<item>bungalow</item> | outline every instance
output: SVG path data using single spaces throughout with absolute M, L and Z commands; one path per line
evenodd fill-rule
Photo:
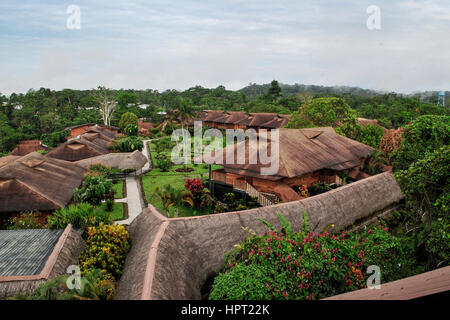
M 290 115 L 279 115 L 275 113 L 251 113 L 248 115 L 242 111 L 231 111 L 225 112 L 221 110 L 206 110 L 204 115 L 200 118 L 198 120 L 203 122 L 203 125 L 214 128 L 225 129 L 245 129 L 252 128 L 257 131 L 261 128 L 272 129 L 280 128 L 287 124 L 290 118 Z
M 374 149 L 358 142 L 337 134 L 332 127 L 322 127 L 307 129 L 279 129 L 279 139 L 278 172 L 273 175 L 261 175 L 261 169 L 270 167 L 270 164 L 262 164 L 257 156 L 262 153 L 271 155 L 272 149 L 272 141 L 270 137 L 265 139 L 259 136 L 259 143 L 257 147 L 249 147 L 249 139 L 216 152 L 222 152 L 223 157 L 222 161 L 223 169 L 212 172 L 211 180 L 223 183 L 248 192 L 254 190 L 264 194 L 270 198 L 277 197 L 283 201 L 292 201 L 302 199 L 299 193 L 294 190 L 303 185 L 309 186 L 321 180 L 329 184 L 341 182 L 338 173 L 343 173 L 357 180 L 368 176 L 359 171 L 367 155 L 374 153 Z M 245 153 L 245 160 L 243 164 L 238 164 L 236 158 L 233 164 L 226 163 L 226 154 L 234 151 L 234 156 L 238 155 L 237 148 L 244 143 Z M 251 156 L 259 160 L 254 164 L 250 163 Z
M 73 196 L 73 190 L 81 185 L 85 169 L 80 166 L 69 162 L 46 157 L 36 152 L 34 152 L 22 157 L 16 156 L 8 156 L 0 159 L 0 213 L 11 213 L 29 210 L 48 211 L 56 210 L 66 206 L 71 200 Z
M 76 161 L 109 153 L 109 145 L 116 135 L 116 133 L 107 129 L 96 127 L 91 127 L 82 134 L 65 142 L 47 154 L 48 157 L 69 161 Z
M 65 130 L 69 131 L 72 138 L 76 137 L 79 135 L 84 133 L 93 127 L 96 127 L 102 130 L 106 129 L 115 133 L 116 134 L 118 134 L 119 129 L 118 127 L 110 126 L 100 125 L 93 123 L 86 123 L 88 124 L 83 124 L 72 126 L 65 128 Z
M 23 156 L 28 154 L 32 152 L 35 152 L 41 150 L 45 150 L 49 147 L 43 144 L 41 140 L 24 140 L 26 141 L 21 141 L 16 147 L 10 154 L 11 155 Z

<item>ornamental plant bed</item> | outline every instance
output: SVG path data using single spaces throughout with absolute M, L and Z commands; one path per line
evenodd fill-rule
M 195 169 L 191 167 L 188 167 L 184 168 L 180 168 L 174 170 L 177 172 L 190 172 L 195 171 Z
M 226 268 L 215 279 L 209 296 L 210 300 L 225 299 L 237 300 L 308 299 L 319 299 L 367 287 L 367 278 L 372 275 L 365 272 L 370 265 L 377 265 L 381 271 L 381 284 L 423 272 L 424 268 L 414 259 L 414 252 L 411 246 L 402 239 L 393 236 L 388 232 L 388 228 L 381 225 L 358 233 L 344 233 L 337 235 L 329 234 L 326 230 L 321 233 L 313 233 L 308 230 L 307 217 L 304 213 L 305 224 L 300 232 L 295 233 L 283 216 L 279 214 L 282 226 L 281 231 L 277 231 L 267 222 L 262 220 L 270 229 L 264 236 L 258 236 L 249 229 L 250 237 L 225 255 Z

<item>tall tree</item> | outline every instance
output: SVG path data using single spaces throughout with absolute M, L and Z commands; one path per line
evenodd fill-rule
M 273 102 L 277 100 L 281 95 L 281 89 L 279 85 L 277 80 L 273 80 L 271 83 L 271 85 L 266 94 L 266 96 L 265 96 L 268 101 L 272 101 Z
M 101 113 L 103 121 L 106 126 L 109 126 L 112 117 L 118 105 L 115 97 L 111 90 L 101 86 L 99 86 L 93 93 L 97 107 Z

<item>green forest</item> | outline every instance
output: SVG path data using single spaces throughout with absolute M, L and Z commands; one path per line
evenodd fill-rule
M 131 112 L 144 119 L 157 125 L 165 121 L 160 111 L 182 110 L 182 113 L 192 114 L 196 111 L 211 109 L 228 110 L 237 110 L 249 112 L 268 112 L 282 114 L 292 114 L 299 111 L 302 106 L 314 99 L 327 97 L 342 98 L 349 107 L 354 110 L 356 116 L 378 120 L 379 124 L 387 128 L 398 128 L 403 126 L 422 115 L 449 115 L 449 108 L 436 105 L 437 93 L 427 92 L 410 95 L 404 95 L 393 93 L 384 93 L 353 87 L 333 87 L 279 84 L 275 79 L 272 83 L 262 85 L 250 84 L 246 87 L 237 91 L 227 90 L 223 85 L 216 88 L 193 87 L 184 91 L 168 90 L 161 92 L 152 89 L 142 90 L 123 89 L 119 90 L 100 88 L 89 90 L 78 90 L 66 89 L 57 91 L 47 88 L 31 89 L 26 93 L 12 93 L 8 97 L 0 93 L 0 154 L 7 155 L 21 140 L 42 139 L 48 146 L 53 147 L 64 141 L 67 134 L 63 129 L 69 126 L 85 123 L 104 123 L 100 109 L 100 93 L 104 92 L 117 106 L 108 124 L 117 126 L 124 112 Z

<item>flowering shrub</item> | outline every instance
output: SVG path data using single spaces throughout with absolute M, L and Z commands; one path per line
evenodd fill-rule
M 198 178 L 195 178 L 191 179 L 187 179 L 185 183 L 185 188 L 187 189 L 194 195 L 200 192 L 204 187 L 200 179 Z
M 31 212 L 23 212 L 16 216 L 14 216 L 8 219 L 8 224 L 7 229 L 11 230 L 30 229 L 38 229 L 45 228 L 44 224 L 40 222 L 40 215 L 33 211 L 29 211 Z
M 86 243 L 86 248 L 80 256 L 79 258 L 81 271 L 84 273 L 96 269 L 100 269 L 103 275 L 103 280 L 118 280 L 122 274 L 122 268 L 127 254 L 130 248 L 129 239 L 129 235 L 124 226 L 120 225 L 105 225 L 102 223 L 97 227 L 90 227 L 88 230 L 88 237 Z
M 358 289 L 364 288 L 369 274 L 365 274 L 369 265 L 378 265 L 381 270 L 381 281 L 386 282 L 398 279 L 411 274 L 410 267 L 414 266 L 414 262 L 411 258 L 411 249 L 403 244 L 401 240 L 390 235 L 387 228 L 381 225 L 365 231 L 360 234 L 344 232 L 338 235 L 332 235 L 327 232 L 319 233 L 309 232 L 306 222 L 300 233 L 294 233 L 289 223 L 280 215 L 283 227 L 281 231 L 276 231 L 269 223 L 265 222 L 270 230 L 263 236 L 258 236 L 254 233 L 240 245 L 235 246 L 234 250 L 228 253 L 225 258 L 227 266 L 224 271 L 216 277 L 209 299 L 318 299 Z

